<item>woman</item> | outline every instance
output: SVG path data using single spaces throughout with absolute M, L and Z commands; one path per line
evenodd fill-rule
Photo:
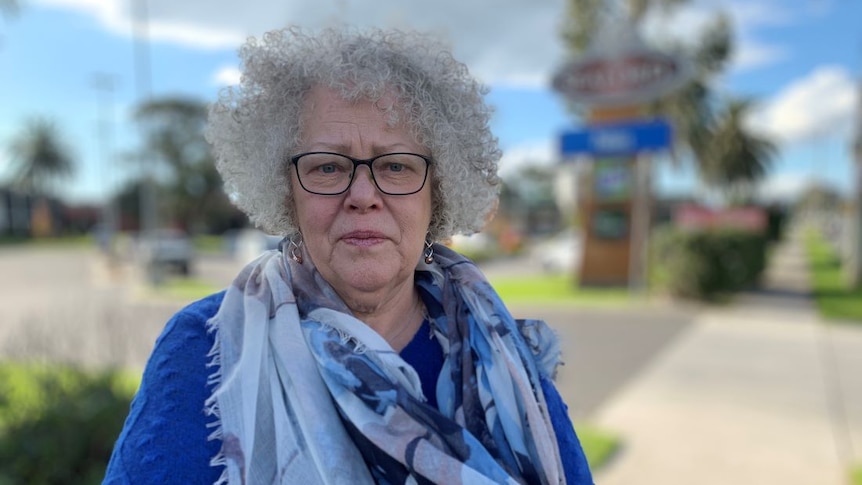
M 435 241 L 480 230 L 495 208 L 499 180 L 496 171 L 500 152 L 488 126 L 490 111 L 483 102 L 483 88 L 440 46 L 427 37 L 397 32 L 350 32 L 329 30 L 314 36 L 290 29 L 266 34 L 260 42 L 252 39 L 241 49 L 244 71 L 240 88 L 227 90 L 211 110 L 208 135 L 228 192 L 258 227 L 286 236 L 280 251 L 269 251 L 247 266 L 227 290 L 184 308 L 168 324 L 154 351 L 108 469 L 106 483 L 448 483 L 593 483 L 584 456 L 552 380 L 560 347 L 543 321 L 514 321 L 474 264 Z

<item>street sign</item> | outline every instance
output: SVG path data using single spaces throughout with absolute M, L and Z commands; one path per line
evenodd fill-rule
M 641 152 L 667 149 L 671 143 L 671 127 L 667 121 L 660 119 L 653 119 L 646 121 L 633 121 L 620 123 L 591 125 L 582 129 L 563 133 L 561 137 L 561 154 L 565 157 L 575 155 L 614 156 L 633 155 Z

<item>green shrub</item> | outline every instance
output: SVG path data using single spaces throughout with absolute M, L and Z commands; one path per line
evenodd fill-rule
M 131 399 L 138 384 L 137 378 L 117 371 L 90 372 L 71 367 L 28 364 L 0 363 L 0 464 L 0 484 L 97 484 L 101 482 L 114 444 L 128 412 Z
M 760 234 L 731 230 L 681 230 L 669 227 L 657 230 L 653 238 L 652 250 L 652 282 L 677 297 L 706 301 L 713 301 L 757 283 L 766 263 L 766 238 Z

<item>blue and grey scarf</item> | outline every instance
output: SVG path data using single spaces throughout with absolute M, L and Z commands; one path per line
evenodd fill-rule
M 213 393 L 207 402 L 207 411 L 216 417 L 212 439 L 221 439 L 222 448 L 212 465 L 226 467 L 218 483 L 243 484 L 299 483 L 309 484 L 435 483 L 456 484 L 527 483 L 560 484 L 565 482 L 558 448 L 540 383 L 540 375 L 552 377 L 559 360 L 559 343 L 543 321 L 515 321 L 474 264 L 446 247 L 435 246 L 435 263 L 417 265 L 417 287 L 436 303 L 431 327 L 446 356 L 436 390 L 438 409 L 428 405 L 417 374 L 380 335 L 356 318 L 310 263 L 297 264 L 278 251 L 270 251 L 247 266 L 227 291 L 220 310 L 208 323 L 217 336 L 211 355 Z

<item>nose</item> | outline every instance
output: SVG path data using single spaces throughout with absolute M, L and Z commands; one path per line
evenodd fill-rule
M 377 188 L 368 166 L 359 166 L 356 169 L 344 202 L 351 206 L 363 209 L 374 206 L 379 200 L 381 194 Z

